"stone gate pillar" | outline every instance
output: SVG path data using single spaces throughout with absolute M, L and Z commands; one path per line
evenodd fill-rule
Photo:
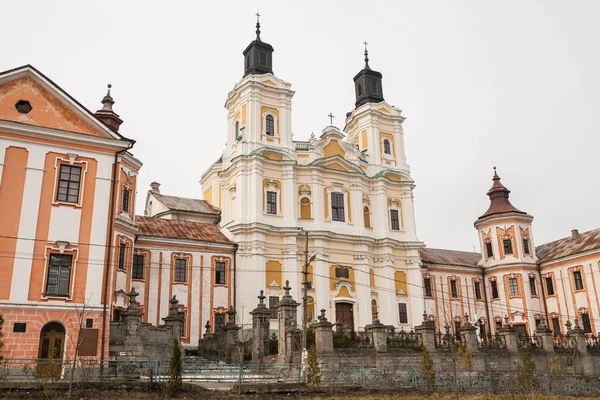
M 323 365 L 330 368 L 337 368 L 339 361 L 334 353 L 333 342 L 333 324 L 329 322 L 325 316 L 326 309 L 322 309 L 317 323 L 310 324 L 315 333 L 315 343 L 319 364 Z
M 183 316 L 179 311 L 179 302 L 174 294 L 172 299 L 169 301 L 170 305 L 169 309 L 169 313 L 167 317 L 163 318 L 166 326 L 170 326 L 172 333 L 172 337 L 177 339 L 180 343 L 183 335 L 184 320 Z
M 435 339 L 435 327 L 433 322 L 427 319 L 427 313 L 423 313 L 423 320 L 422 324 L 414 328 L 416 333 L 421 335 L 422 345 L 429 353 L 433 353 L 436 349 Z
M 253 321 L 252 326 L 252 363 L 261 363 L 263 356 L 267 355 L 267 350 L 269 343 L 269 329 L 271 312 L 264 303 L 265 296 L 263 289 L 258 297 L 259 303 L 255 309 L 250 312 Z
M 506 348 L 509 353 L 514 353 L 514 354 L 518 353 L 517 333 L 515 329 L 510 326 L 508 320 L 508 316 L 505 316 L 504 321 L 504 325 L 498 330 L 499 334 L 503 336 L 505 341 Z
M 540 337 L 540 338 L 544 352 L 548 355 L 554 354 L 554 347 L 552 335 L 552 331 L 546 325 L 546 319 L 544 315 L 540 320 L 540 325 L 536 328 L 535 333 L 536 336 Z
M 232 305 L 226 313 L 228 316 L 228 321 L 224 328 L 225 340 L 225 349 L 226 359 L 228 363 L 237 363 L 243 359 L 244 353 L 243 355 L 244 350 L 243 346 L 240 342 L 239 337 L 239 331 L 240 327 L 236 324 L 236 312 Z
M 297 326 L 297 309 L 300 303 L 295 302 L 290 294 L 291 288 L 288 279 L 284 288 L 285 294 L 277 305 L 278 324 L 279 322 L 278 331 L 278 352 L 277 363 L 284 363 L 291 359 L 291 354 L 293 351 L 293 347 L 288 347 L 287 332 Z
M 580 357 L 582 366 L 582 373 L 586 376 L 590 376 L 595 375 L 594 361 L 589 353 L 587 348 L 585 332 L 579 325 L 579 321 L 576 317 L 574 320 L 574 327 L 566 333 L 573 338 L 575 347 Z

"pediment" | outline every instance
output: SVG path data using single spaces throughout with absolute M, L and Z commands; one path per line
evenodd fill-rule
M 50 80 L 29 65 L 17 69 L 0 73 L 0 120 L 9 121 L 41 127 L 78 133 L 104 138 L 121 139 L 123 137 L 111 131 L 99 121 L 85 108 Z M 15 105 L 20 101 L 30 102 L 31 110 L 26 113 L 19 112 Z
M 334 156 L 339 156 L 343 158 L 345 157 L 345 152 L 342 148 L 339 141 L 338 140 L 332 139 L 328 144 L 323 147 L 323 157 L 326 158 Z
M 357 172 L 364 175 L 364 171 L 357 165 L 337 155 L 329 158 L 323 158 L 313 161 L 310 165 L 316 166 L 320 166 L 324 168 L 329 169 L 347 172 Z
M 336 162 L 332 162 L 334 163 L 331 163 L 323 165 L 324 168 L 337 170 L 347 172 L 349 172 L 347 168 Z

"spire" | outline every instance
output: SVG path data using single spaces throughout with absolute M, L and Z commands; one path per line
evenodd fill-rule
M 118 132 L 120 125 L 124 122 L 119 117 L 119 115 L 114 112 L 112 107 L 115 102 L 111 95 L 111 91 L 112 85 L 108 84 L 107 94 L 104 97 L 101 102 L 103 106 L 102 108 L 94 113 L 94 116 L 110 129 L 115 132 Z
M 256 14 L 255 14 L 257 18 L 256 29 L 256 41 L 261 41 L 260 36 L 261 31 L 260 30 L 260 15 L 258 11 Z
M 478 219 L 482 219 L 493 215 L 514 212 L 512 213 L 526 214 L 526 213 L 517 209 L 510 203 L 509 198 L 510 190 L 505 187 L 501 182 L 495 167 L 494 168 L 493 185 L 487 193 L 490 199 L 490 206 L 487 211 Z
M 355 85 L 355 92 L 356 96 L 355 109 L 367 103 L 378 103 L 384 101 L 382 83 L 382 75 L 380 72 L 372 70 L 369 65 L 368 48 L 368 44 L 366 40 L 364 43 L 364 60 L 365 64 L 363 69 L 353 78 Z
M 261 40 L 260 36 L 261 32 L 260 27 L 260 15 L 257 11 L 256 15 L 257 19 L 256 24 L 256 36 L 255 40 L 251 42 L 243 52 L 244 58 L 244 76 L 251 75 L 259 75 L 267 73 L 273 73 L 272 68 L 272 54 L 274 50 L 271 45 Z

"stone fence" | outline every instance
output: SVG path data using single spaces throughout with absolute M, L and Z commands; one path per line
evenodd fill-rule
M 317 322 L 310 325 L 315 333 L 316 346 L 320 365 L 326 368 L 337 368 L 355 366 L 384 369 L 420 369 L 427 357 L 432 360 L 434 371 L 450 371 L 456 367 L 458 371 L 465 371 L 479 373 L 495 373 L 514 372 L 527 356 L 535 365 L 536 373 L 545 374 L 555 372 L 560 369 L 562 373 L 590 376 L 597 375 L 596 368 L 600 366 L 600 340 L 595 338 L 587 338 L 576 320 L 573 328 L 568 324 L 568 333 L 565 337 L 553 338 L 552 331 L 542 324 L 536 331 L 534 336 L 520 336 L 508 323 L 508 317 L 497 334 L 482 337 L 477 334 L 477 329 L 468 322 L 468 315 L 458 334 L 451 334 L 449 325 L 445 327 L 445 333 L 436 333 L 433 322 L 426 320 L 419 326 L 409 332 L 403 330 L 397 331 L 392 327 L 382 324 L 377 318 L 361 332 L 345 331 L 335 327 L 325 318 L 325 310 L 322 310 Z
M 211 328 L 209 320 L 205 326 L 206 331 L 203 336 L 199 341 L 198 347 L 199 355 L 208 359 L 224 362 L 230 364 L 238 363 L 243 357 L 245 349 L 245 344 L 239 340 L 239 332 L 240 328 L 236 323 L 236 313 L 232 306 L 226 313 L 228 316 L 227 324 L 222 328 L 218 328 L 211 334 Z
M 178 301 L 174 295 L 170 302 L 169 315 L 163 319 L 164 325 L 156 327 L 148 323 L 141 323 L 143 314 L 139 309 L 139 303 L 135 300 L 139 294 L 133 289 L 126 295 L 130 298 L 127 310 L 122 315 L 120 322 L 111 322 L 109 340 L 109 356 L 111 360 L 160 360 L 168 363 L 171 356 L 174 337 L 180 342 L 183 332 L 183 316 L 179 311 Z

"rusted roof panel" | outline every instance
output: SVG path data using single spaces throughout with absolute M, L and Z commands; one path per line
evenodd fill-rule
M 233 244 L 220 230 L 218 225 L 206 224 L 164 219 L 152 217 L 136 216 L 136 225 L 139 227 L 138 236 L 148 236 L 199 241 L 207 242 L 229 244 Z
M 536 254 L 541 262 L 545 262 L 560 258 L 569 256 L 588 251 L 598 249 L 600 249 L 600 229 L 594 230 L 582 233 L 576 238 L 569 237 L 550 242 L 536 247 Z
M 424 248 L 420 250 L 421 259 L 424 263 L 444 265 L 455 266 L 462 266 L 475 267 L 481 258 L 481 254 L 472 252 L 430 248 Z
M 187 198 L 174 196 L 165 195 L 157 193 L 153 193 L 153 196 L 164 205 L 171 210 L 183 211 L 210 214 L 214 214 L 216 215 L 220 213 L 219 209 L 213 206 L 204 200 Z

